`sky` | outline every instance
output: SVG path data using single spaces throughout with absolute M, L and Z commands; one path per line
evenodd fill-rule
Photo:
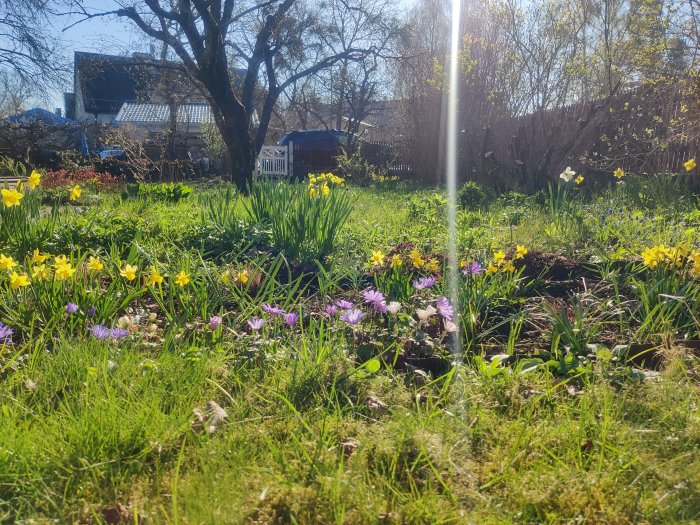
M 110 18 L 104 17 L 96 18 L 73 25 L 79 18 L 74 16 L 60 16 L 53 19 L 51 29 L 60 36 L 64 59 L 68 61 L 72 72 L 73 55 L 75 51 L 85 51 L 98 52 L 107 54 L 124 55 L 136 52 L 149 52 L 149 41 L 134 25 L 125 20 L 114 17 Z M 72 80 L 72 75 L 69 75 L 62 89 L 55 89 L 35 101 L 32 104 L 52 111 L 57 108 L 64 110 L 63 91 L 73 91 Z M 90 0 L 85 4 L 96 9 L 109 9 L 113 2 L 102 0 Z M 403 7 L 410 7 L 417 0 L 397 0 Z

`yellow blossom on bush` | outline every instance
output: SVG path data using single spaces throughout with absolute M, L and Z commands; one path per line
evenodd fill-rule
M 426 270 L 430 271 L 431 272 L 438 272 L 440 268 L 439 262 L 437 259 L 433 258 L 425 265 Z
M 60 266 L 68 264 L 67 256 L 65 255 L 57 255 L 54 259 L 54 268 L 58 268 Z
M 237 281 L 244 285 L 248 283 L 249 279 L 249 273 L 247 269 L 244 269 L 236 273 L 236 281 Z
M 17 264 L 11 256 L 5 256 L 4 254 L 0 254 L 0 270 L 7 270 L 11 269 L 17 265 Z
M 618 167 L 615 171 L 614 173 L 614 177 L 620 179 L 621 179 L 625 177 L 625 173 L 622 169 Z
M 695 168 L 696 168 L 697 165 L 695 159 L 689 159 L 688 161 L 684 163 L 684 168 L 685 166 L 686 171 L 690 171 Z
M 157 270 L 155 266 L 152 266 L 150 272 L 145 281 L 146 286 L 153 286 L 158 285 L 163 283 L 164 278 Z M 134 273 L 136 270 L 134 267 Z
M 30 175 L 27 180 L 27 184 L 32 190 L 39 186 L 41 182 L 41 174 L 34 170 L 33 169 Z
M 420 252 L 416 250 L 412 250 L 414 251 L 411 251 L 410 256 L 413 267 L 417 268 L 421 268 L 425 265 L 425 261 L 424 260 L 421 256 Z
M 120 271 L 120 275 L 129 281 L 133 281 L 136 277 L 137 271 L 138 273 L 138 269 L 135 265 L 126 264 L 122 270 Z
M 394 254 L 391 259 L 391 263 L 390 264 L 392 268 L 397 268 L 402 266 L 403 262 L 401 258 L 398 254 Z
M 89 261 L 86 265 L 86 268 L 93 271 L 101 271 L 104 267 L 103 263 L 99 260 L 99 258 L 92 256 L 90 256 Z
M 50 278 L 51 274 L 50 269 L 44 264 L 40 264 L 32 268 L 32 278 L 38 281 L 42 281 Z
M 383 255 L 381 251 L 374 251 L 372 255 L 369 260 L 369 265 L 374 266 L 380 265 L 384 263 L 385 258 L 384 253 Z
M 64 280 L 69 278 L 73 276 L 76 271 L 71 264 L 66 262 L 62 264 L 55 266 L 55 276 L 57 280 Z
M 79 185 L 76 184 L 70 191 L 69 195 L 69 199 L 72 201 L 78 200 L 80 198 L 82 191 Z
M 18 274 L 17 272 L 12 272 L 10 276 L 10 285 L 12 289 L 17 289 L 21 287 L 25 287 L 31 285 L 27 273 Z
M 34 249 L 32 256 L 32 262 L 41 263 L 42 263 L 50 257 L 50 255 L 46 254 L 41 254 L 39 250 L 40 249 Z
M 528 253 L 528 249 L 525 247 L 521 245 L 517 245 L 516 247 L 515 254 L 515 258 L 518 259 L 522 259 Z
M 506 256 L 505 252 L 500 250 L 494 252 L 494 256 L 493 259 L 495 264 L 499 266 L 504 263 Z
M 2 189 L 0 192 L 2 196 L 2 200 L 4 205 L 8 208 L 20 205 L 20 202 L 24 195 L 16 190 Z
M 180 271 L 176 276 L 175 281 L 178 286 L 183 287 L 186 285 L 190 282 L 190 275 L 184 271 Z

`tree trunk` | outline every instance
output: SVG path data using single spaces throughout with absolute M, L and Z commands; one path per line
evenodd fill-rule
M 254 170 L 254 143 L 250 132 L 248 115 L 244 107 L 235 96 L 232 89 L 225 59 L 224 54 L 221 63 L 214 63 L 211 68 L 200 72 L 199 77 L 201 81 L 207 89 L 210 103 L 215 121 L 230 158 L 231 172 L 231 179 L 241 192 L 247 192 Z

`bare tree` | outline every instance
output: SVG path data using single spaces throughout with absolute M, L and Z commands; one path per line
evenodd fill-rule
M 377 34 L 369 28 L 369 21 L 379 23 L 381 13 L 369 10 L 366 6 L 379 0 L 332 0 L 332 4 L 354 12 L 359 30 L 350 41 L 339 41 L 332 32 L 315 31 L 322 23 L 329 27 L 333 25 L 322 8 L 315 8 L 310 0 L 276 0 L 237 2 L 233 0 L 148 0 L 129 2 L 115 2 L 112 9 L 91 10 L 84 0 L 76 0 L 77 12 L 84 19 L 110 15 L 128 18 L 149 37 L 165 43 L 174 51 L 211 105 L 213 115 L 229 154 L 232 167 L 232 179 L 244 191 L 251 179 L 256 148 L 261 146 L 276 103 L 280 95 L 297 80 L 322 70 L 344 59 L 358 59 L 375 51 L 376 47 L 368 38 Z M 256 96 L 261 79 L 265 82 L 265 93 L 258 129 L 254 133 L 253 118 L 256 111 Z M 230 66 L 233 61 L 245 64 L 245 74 L 240 88 L 235 87 Z

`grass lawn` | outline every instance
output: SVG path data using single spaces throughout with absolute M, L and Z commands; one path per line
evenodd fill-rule
M 177 523 L 698 523 L 700 515 L 700 344 L 700 227 L 698 201 L 675 177 L 628 178 L 623 183 L 593 190 L 570 184 L 537 195 L 503 194 L 469 206 L 458 215 L 460 282 L 455 296 L 447 288 L 445 201 L 442 190 L 402 187 L 350 188 L 328 181 L 330 193 L 310 196 L 307 187 L 267 186 L 247 198 L 225 186 L 196 186 L 186 199 L 155 191 L 137 195 L 85 186 L 79 199 L 49 206 L 49 190 L 27 190 L 20 204 L 0 210 L 0 522 Z M 456 340 L 465 353 L 455 366 L 449 351 Z

